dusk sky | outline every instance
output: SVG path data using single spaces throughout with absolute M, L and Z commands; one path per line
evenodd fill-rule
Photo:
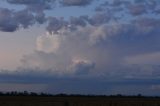
M 105 94 L 107 95 L 114 94 L 137 95 L 135 94 L 152 95 L 160 95 L 160 0 L 1 0 L 0 3 L 0 91 L 22 91 L 45 92 L 57 94 L 57 93 L 80 94 Z

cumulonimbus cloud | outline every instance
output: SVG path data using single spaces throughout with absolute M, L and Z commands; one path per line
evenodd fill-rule
M 60 17 L 61 18 L 52 16 L 46 17 L 44 10 L 49 9 L 43 7 L 44 5 L 48 6 L 52 1 L 29 1 L 9 0 L 7 1 L 12 4 L 23 5 L 27 6 L 24 10 L 20 11 L 13 11 L 8 9 L 2 8 L 0 10 L 0 30 L 9 32 L 15 31 L 20 28 L 26 28 L 37 23 L 43 24 L 45 22 L 47 23 L 46 30 L 51 35 L 40 35 L 37 39 L 37 46 L 36 50 L 32 54 L 26 55 L 22 58 L 22 67 L 31 69 L 50 70 L 54 73 L 58 75 L 64 75 L 77 76 L 77 74 L 86 75 L 111 77 L 109 76 L 128 77 L 141 77 L 144 75 L 146 75 L 143 69 L 144 65 L 141 66 L 137 65 L 132 65 L 126 66 L 125 61 L 126 57 L 129 57 L 135 55 L 143 55 L 144 53 L 152 51 L 155 52 L 159 50 L 159 34 L 160 20 L 150 16 L 157 16 L 157 9 L 158 2 L 151 2 L 147 0 L 147 2 L 127 2 L 127 0 L 123 0 L 107 2 L 100 5 L 101 11 L 96 11 L 94 15 L 86 15 L 78 17 L 72 16 L 67 19 Z M 92 1 L 84 0 L 64 0 L 60 2 L 65 6 L 84 6 L 89 5 Z M 138 70 L 142 70 L 140 75 L 137 75 L 134 71 L 138 66 Z M 119 12 L 114 10 L 118 8 L 122 8 Z M 130 70 L 133 72 L 128 72 L 122 70 Z M 41 8 L 39 12 L 35 10 Z M 150 70 L 154 73 L 155 73 L 155 70 Z M 37 6 L 33 10 L 33 6 Z M 144 15 L 147 13 L 148 17 Z
M 75 30 L 68 29 L 62 28 L 54 35 L 49 35 L 52 37 L 41 37 L 41 40 L 45 41 L 50 45 L 46 45 L 40 42 L 41 46 L 47 46 L 47 48 L 54 47 L 54 45 L 57 41 L 58 45 L 55 49 L 48 49 L 44 48 L 38 49 L 38 51 L 23 58 L 24 66 L 25 67 L 33 68 L 38 67 L 42 70 L 47 70 L 51 69 L 55 74 L 62 75 L 67 75 L 76 76 L 80 75 L 89 76 L 102 76 L 109 77 L 116 76 L 120 78 L 126 78 L 131 77 L 135 78 L 144 77 L 153 77 L 153 73 L 157 73 L 156 68 L 154 68 L 148 72 L 144 71 L 146 65 L 142 65 L 126 64 L 126 56 L 129 57 L 134 55 L 143 54 L 147 52 L 154 51 L 158 51 L 157 45 L 159 36 L 158 37 L 159 30 L 156 28 L 160 26 L 158 19 L 151 18 L 147 18 L 146 21 L 140 22 L 135 22 L 138 21 L 142 21 L 141 19 L 137 19 L 137 20 L 132 23 L 126 24 L 122 23 L 118 23 L 107 25 L 108 24 L 96 26 L 80 26 Z M 152 34 L 152 41 L 148 42 L 150 34 Z M 138 74 L 135 70 L 142 72 Z M 147 68 L 152 67 L 151 63 Z M 145 30 L 146 28 L 151 30 Z M 127 71 L 130 70 L 130 72 Z M 155 24 L 156 21 L 156 26 Z

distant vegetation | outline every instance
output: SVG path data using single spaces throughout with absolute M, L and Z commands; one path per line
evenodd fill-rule
M 22 92 L 12 91 L 10 92 L 0 92 L 0 96 L 41 96 L 41 97 L 45 96 L 50 97 L 111 97 L 116 98 L 116 97 L 120 98 L 118 97 L 123 98 L 160 98 L 160 96 L 144 96 L 140 94 L 134 95 L 123 95 L 119 94 L 115 95 L 94 95 L 90 94 L 86 95 L 78 94 L 68 94 L 60 93 L 62 94 L 57 94 L 43 93 L 44 92 L 39 93 L 33 92 L 24 91 Z

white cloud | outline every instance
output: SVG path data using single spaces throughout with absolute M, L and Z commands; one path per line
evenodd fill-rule
M 71 70 L 75 72 L 73 73 L 82 74 L 86 74 L 87 75 L 88 74 L 90 70 L 94 69 L 95 65 L 94 63 L 88 60 L 87 60 L 80 58 L 75 57 L 74 59 L 73 57 L 72 63 L 69 68 L 68 70 Z
M 37 48 L 38 51 L 42 51 L 46 53 L 56 53 L 60 46 L 61 42 L 61 40 L 62 40 L 60 35 L 56 34 L 49 35 L 51 34 L 47 33 L 48 34 L 44 35 L 38 37 L 36 42 Z

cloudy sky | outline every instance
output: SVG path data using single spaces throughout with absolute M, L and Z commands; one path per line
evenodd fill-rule
M 38 92 L 86 94 L 121 94 L 134 95 L 140 93 L 144 95 L 160 95 L 160 16 L 160 0 L 1 0 L 0 3 L 0 90 L 3 91 L 25 91 L 23 90 Z

